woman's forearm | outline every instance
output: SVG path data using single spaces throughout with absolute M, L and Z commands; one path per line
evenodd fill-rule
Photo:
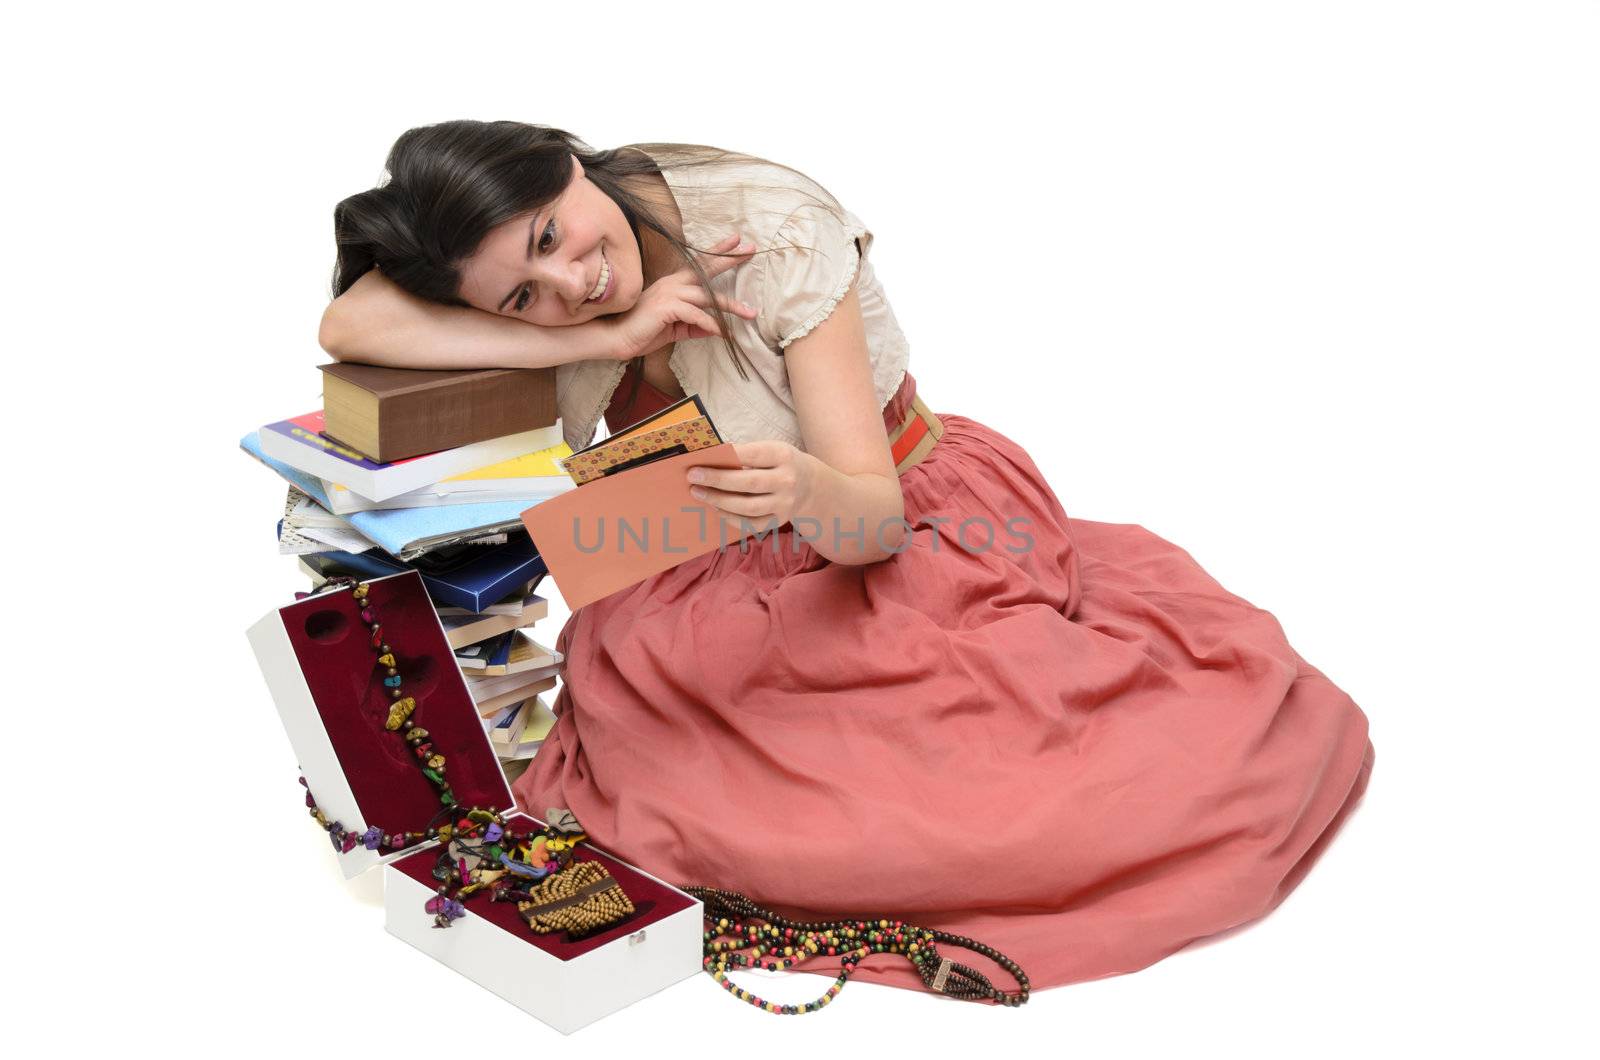
M 797 532 L 803 534 L 814 549 L 832 562 L 855 565 L 878 562 L 900 551 L 905 536 L 904 503 L 898 480 L 874 473 L 846 474 L 811 456 L 815 463 L 807 495 L 791 520 Z
M 416 297 L 372 269 L 330 304 L 322 317 L 318 343 L 335 359 L 402 368 L 537 368 L 610 356 L 602 323 L 564 327 L 540 327 L 468 307 L 450 306 Z

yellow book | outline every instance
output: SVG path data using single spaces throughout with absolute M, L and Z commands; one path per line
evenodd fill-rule
M 508 459 L 486 467 L 456 475 L 383 501 L 373 501 L 339 484 L 323 480 L 330 507 L 335 514 L 343 515 L 358 511 L 395 509 L 508 500 L 524 500 L 534 504 L 570 489 L 575 485 L 560 462 L 574 454 L 565 441 L 547 448 Z
M 532 758 L 537 752 L 557 720 L 542 695 L 526 699 L 518 713 L 522 724 L 519 732 L 514 736 L 494 740 L 494 750 L 503 765 L 508 762 Z
M 560 461 L 573 454 L 570 448 L 564 441 L 554 446 L 443 480 L 438 486 L 461 482 L 505 479 L 511 480 L 535 477 L 546 477 L 561 476 L 565 474 Z M 433 490 L 439 487 L 425 487 Z

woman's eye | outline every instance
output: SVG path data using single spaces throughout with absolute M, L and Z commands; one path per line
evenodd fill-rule
M 538 246 L 541 251 L 548 250 L 555 237 L 556 227 L 552 217 L 547 223 L 541 235 Z M 515 311 L 520 312 L 527 308 L 531 295 L 531 287 L 524 287 L 519 293 L 514 304 Z

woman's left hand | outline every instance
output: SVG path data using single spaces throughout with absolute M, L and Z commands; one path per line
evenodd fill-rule
M 743 466 L 738 469 L 698 467 L 687 472 L 692 496 L 713 508 L 731 527 L 743 530 L 746 524 L 757 530 L 781 527 L 806 505 L 817 474 L 816 458 L 779 439 L 733 445 L 735 454 Z

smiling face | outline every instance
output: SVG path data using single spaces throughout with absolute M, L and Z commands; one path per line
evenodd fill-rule
M 644 288 L 640 248 L 619 206 L 585 176 L 581 163 L 573 157 L 573 177 L 558 198 L 533 213 L 508 220 L 492 229 L 474 254 L 462 263 L 461 297 L 475 308 L 542 326 L 570 326 L 632 308 Z

